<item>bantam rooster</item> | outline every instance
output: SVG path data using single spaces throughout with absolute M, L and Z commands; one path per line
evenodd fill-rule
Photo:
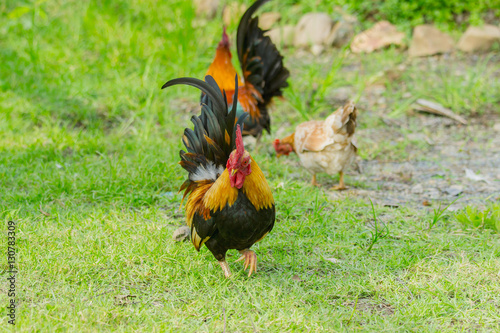
M 263 36 L 264 32 L 258 26 L 258 17 L 252 18 L 252 16 L 259 7 L 269 0 L 257 0 L 244 14 L 240 21 L 237 32 L 237 52 L 243 76 L 238 78 L 238 99 L 237 119 L 246 111 L 250 116 L 246 119 L 243 135 L 250 135 L 260 138 L 263 128 L 270 134 L 270 118 L 268 112 L 268 107 L 273 97 L 282 95 L 282 89 L 289 85 L 286 81 L 289 76 L 289 71 L 283 66 L 283 58 L 268 36 Z M 237 73 L 232 64 L 229 39 L 224 27 L 222 38 L 218 45 L 215 57 L 206 74 L 214 78 L 221 90 L 225 90 L 229 104 L 232 104 L 236 84 L 234 78 Z
M 195 130 L 185 129 L 183 139 L 187 152 L 180 150 L 181 165 L 189 174 L 188 179 L 182 184 L 180 191 L 185 190 L 184 197 L 189 196 L 186 205 L 186 221 L 191 230 L 191 241 L 198 251 L 204 243 L 219 262 L 226 277 L 231 275 L 229 266 L 225 259 L 227 249 L 237 249 L 242 255 L 239 260 L 245 260 L 245 270 L 249 267 L 249 276 L 256 271 L 257 257 L 250 247 L 264 237 L 273 227 L 275 219 L 275 207 L 272 193 L 264 175 L 257 163 L 244 148 L 241 127 L 245 114 L 236 121 L 236 100 L 229 111 L 225 93 L 221 93 L 220 88 L 211 76 L 206 76 L 205 82 L 192 78 L 180 78 L 169 81 L 162 88 L 180 84 L 187 84 L 198 88 L 205 94 L 202 101 L 201 115 L 191 117 Z M 238 95 L 238 87 L 234 94 Z
M 300 124 L 296 127 L 295 132 L 289 136 L 282 139 L 276 139 L 274 142 L 274 147 L 278 157 L 282 155 L 288 155 L 293 151 L 299 156 L 301 163 L 307 170 L 313 174 L 312 181 L 313 185 L 318 186 L 316 179 L 316 173 L 324 172 L 330 175 L 340 174 L 339 185 L 332 187 L 335 190 L 341 190 L 346 189 L 344 182 L 344 171 L 355 159 L 357 148 L 355 144 L 354 134 L 356 125 L 357 110 L 353 103 L 349 102 L 343 107 L 341 107 L 323 121 L 311 121 Z

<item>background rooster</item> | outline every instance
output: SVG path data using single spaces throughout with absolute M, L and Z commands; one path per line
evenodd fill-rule
M 346 189 L 344 182 L 344 171 L 355 159 L 357 148 L 355 144 L 354 135 L 356 124 L 357 111 L 353 103 L 349 102 L 343 107 L 341 107 L 323 121 L 310 121 L 298 125 L 294 133 L 289 136 L 282 139 L 275 139 L 274 146 L 278 157 L 282 155 L 288 155 L 293 151 L 299 156 L 301 163 L 307 170 L 313 174 L 312 181 L 313 185 L 318 186 L 316 179 L 316 173 L 324 172 L 330 175 L 340 174 L 339 184 L 331 189 L 339 190 Z
M 245 122 L 244 135 L 252 135 L 259 138 L 265 128 L 270 134 L 270 118 L 268 112 L 268 107 L 273 97 L 282 95 L 282 89 L 289 85 L 286 81 L 289 76 L 289 71 L 283 66 L 283 58 L 269 37 L 263 35 L 264 31 L 258 27 L 258 17 L 252 18 L 252 16 L 259 7 L 269 0 L 258 0 L 245 12 L 240 21 L 237 32 L 237 51 L 240 64 L 242 70 L 243 78 L 239 77 L 236 85 L 234 78 L 237 73 L 232 64 L 229 39 L 224 27 L 222 39 L 217 48 L 215 57 L 206 74 L 213 77 L 221 89 L 226 91 L 228 101 L 231 105 L 235 91 L 235 85 L 239 86 L 237 118 L 241 116 L 246 111 L 250 116 Z
M 275 209 L 273 196 L 264 175 L 257 164 L 244 148 L 240 126 L 245 117 L 240 117 L 235 127 L 237 105 L 235 100 L 229 113 L 226 98 L 212 77 L 206 76 L 206 82 L 191 78 L 180 78 L 169 81 L 161 89 L 178 84 L 185 84 L 197 87 L 204 93 L 201 116 L 193 116 L 194 130 L 185 129 L 183 142 L 188 152 L 180 150 L 181 166 L 190 174 L 179 190 L 185 190 L 184 197 L 189 196 L 186 205 L 186 224 L 191 227 L 191 240 L 197 251 L 204 243 L 219 262 L 227 278 L 231 275 L 225 256 L 228 249 L 237 249 L 243 256 L 238 260 L 245 260 L 245 270 L 249 266 L 249 276 L 256 271 L 257 258 L 255 253 L 249 249 L 255 243 L 263 238 L 273 227 L 275 219 Z M 234 94 L 238 97 L 238 88 L 236 87 Z

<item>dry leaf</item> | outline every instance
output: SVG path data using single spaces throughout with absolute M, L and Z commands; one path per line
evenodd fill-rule
M 415 110 L 420 111 L 426 112 L 442 116 L 447 117 L 465 125 L 467 124 L 467 120 L 460 116 L 454 113 L 452 110 L 448 109 L 437 103 L 423 99 L 418 99 L 416 102 Z

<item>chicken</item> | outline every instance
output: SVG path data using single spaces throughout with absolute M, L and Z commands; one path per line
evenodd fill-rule
M 244 14 L 240 21 L 237 32 L 237 52 L 243 76 L 238 78 L 238 106 L 237 115 L 238 119 L 245 111 L 251 116 L 246 119 L 243 135 L 250 135 L 260 138 L 263 128 L 270 134 L 270 120 L 268 108 L 274 96 L 282 96 L 282 89 L 288 86 L 287 80 L 290 72 L 283 66 L 283 58 L 269 37 L 263 35 L 264 31 L 258 27 L 258 17 L 252 18 L 252 16 L 259 7 L 269 0 L 257 0 Z M 232 64 L 229 39 L 224 28 L 221 40 L 218 45 L 215 57 L 206 74 L 212 76 L 218 84 L 221 90 L 225 90 L 227 95 L 228 103 L 232 104 L 236 84 L 234 78 L 237 73 Z
M 249 247 L 262 239 L 272 230 L 275 220 L 275 206 L 272 193 L 264 175 L 257 163 L 244 148 L 241 127 L 245 119 L 246 113 L 236 121 L 236 100 L 229 112 L 227 101 L 214 79 L 206 75 L 205 82 L 194 78 L 180 78 L 169 81 L 162 88 L 180 84 L 187 84 L 198 88 L 204 93 L 200 116 L 193 116 L 194 130 L 185 129 L 182 140 L 188 152 L 180 151 L 181 165 L 189 174 L 187 180 L 182 184 L 180 191 L 184 190 L 184 199 L 188 196 L 186 206 L 186 221 L 191 230 L 191 241 L 198 252 L 203 244 L 210 250 L 219 263 L 226 277 L 231 275 L 229 266 L 225 259 L 226 253 L 229 249 L 237 249 L 242 255 L 239 260 L 245 260 L 245 270 L 249 267 L 249 276 L 256 271 L 257 256 Z M 234 93 L 238 97 L 238 87 Z
M 344 182 L 344 170 L 355 160 L 357 149 L 354 136 L 356 124 L 357 111 L 355 106 L 351 101 L 344 106 L 338 109 L 323 121 L 311 121 L 300 124 L 296 127 L 295 132 L 289 136 L 282 139 L 276 139 L 274 142 L 274 147 L 278 157 L 282 155 L 289 155 L 293 150 L 299 157 L 302 165 L 313 175 L 312 180 L 313 185 L 318 186 L 316 179 L 316 174 L 322 172 L 332 175 L 339 173 L 340 177 L 338 185 L 331 188 L 335 190 L 341 190 L 346 189 Z

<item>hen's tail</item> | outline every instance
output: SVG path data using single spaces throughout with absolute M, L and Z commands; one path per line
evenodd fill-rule
M 348 102 L 342 107 L 337 110 L 325 120 L 325 124 L 333 129 L 335 133 L 343 134 L 348 136 L 352 136 L 354 134 L 356 126 L 357 110 L 354 103 L 350 101 Z

